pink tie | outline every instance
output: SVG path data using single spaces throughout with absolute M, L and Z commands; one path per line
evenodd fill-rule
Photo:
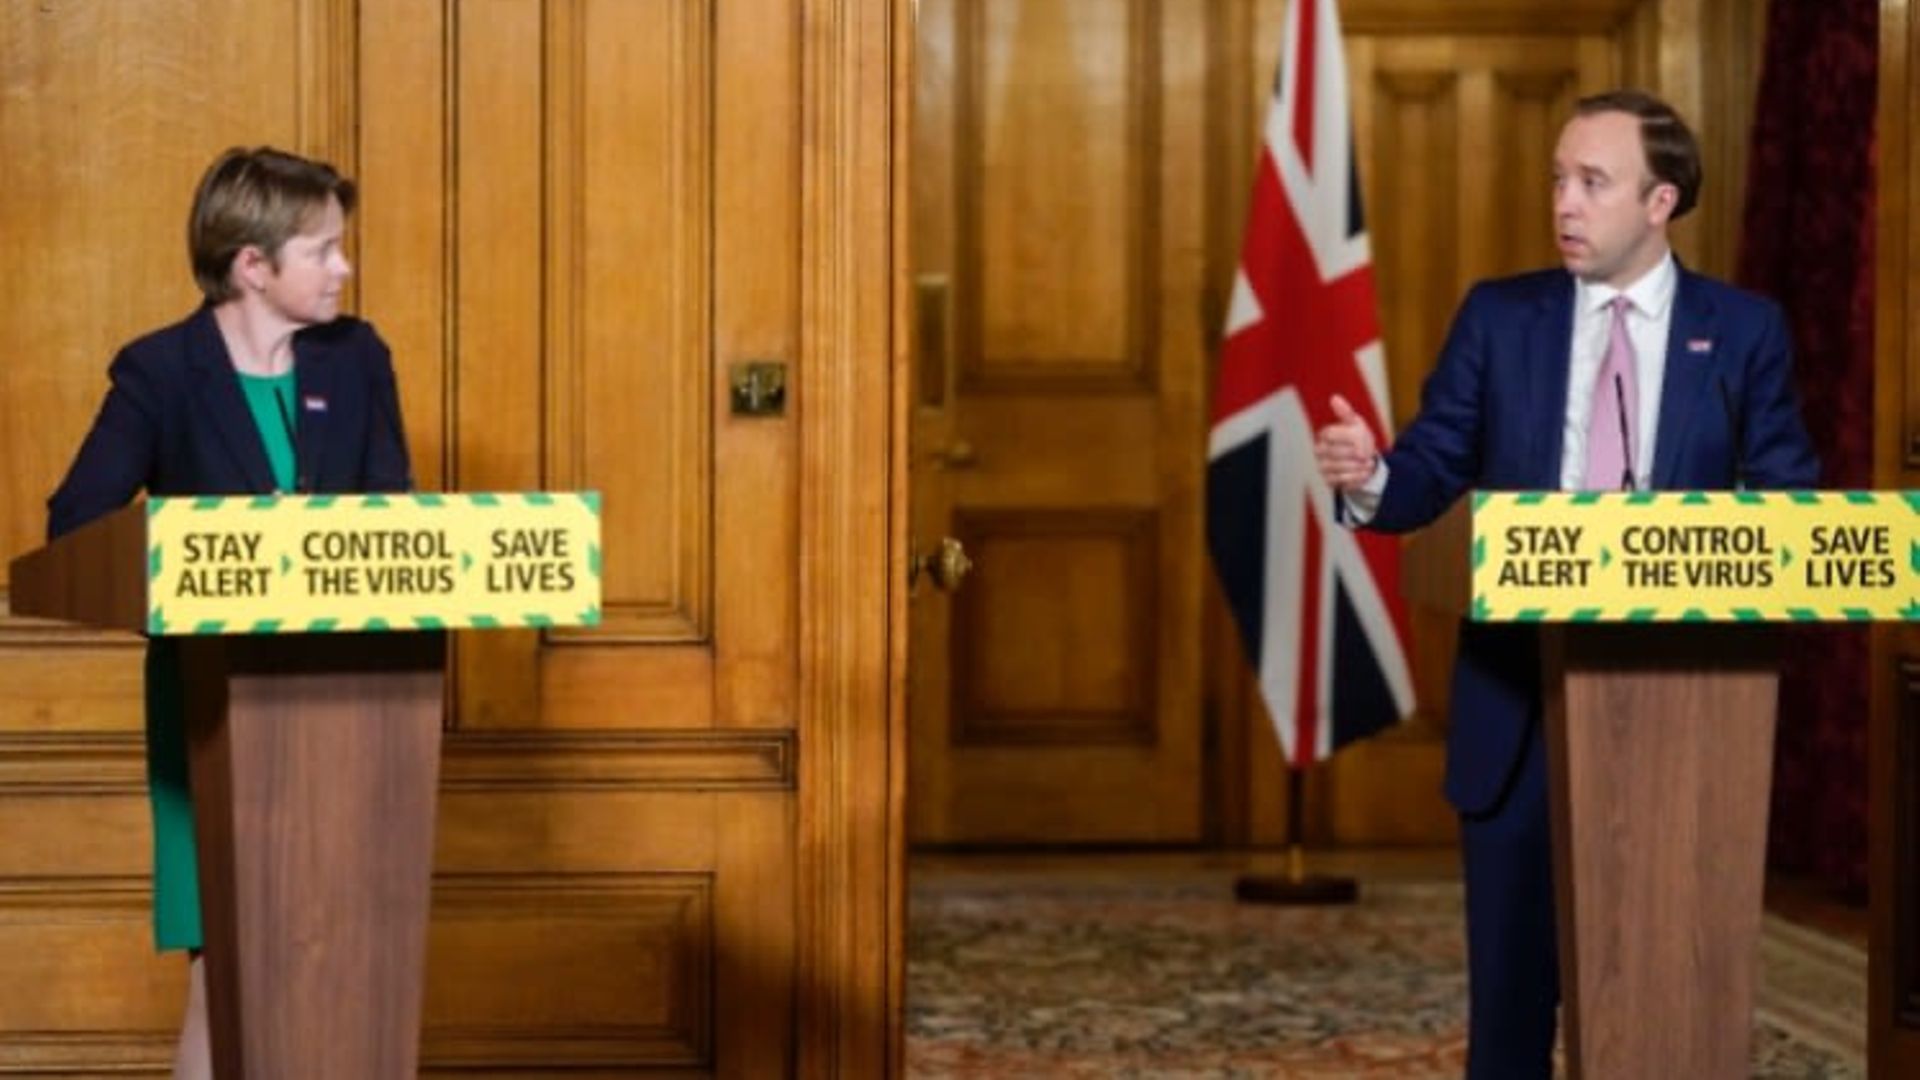
M 1632 345 L 1628 335 L 1626 317 L 1632 303 L 1624 294 L 1610 301 L 1611 315 L 1607 352 L 1594 386 L 1587 430 L 1587 458 L 1584 489 L 1601 491 L 1622 490 L 1626 487 L 1627 466 L 1631 464 L 1636 482 L 1645 465 L 1630 458 L 1638 415 L 1638 387 Z

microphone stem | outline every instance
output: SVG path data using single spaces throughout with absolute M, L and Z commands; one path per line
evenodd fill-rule
M 1623 475 L 1622 490 L 1633 491 L 1636 487 L 1633 465 L 1633 452 L 1622 376 L 1616 371 L 1614 378 L 1618 414 L 1622 444 Z

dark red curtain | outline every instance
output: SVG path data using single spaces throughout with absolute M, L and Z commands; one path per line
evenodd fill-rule
M 1780 301 L 1793 330 L 1801 405 L 1829 487 L 1866 489 L 1872 483 L 1874 159 L 1878 0 L 1770 0 L 1764 65 L 1754 124 L 1738 277 L 1742 285 Z M 1790 630 L 1782 681 L 1769 860 L 1775 870 L 1818 878 L 1863 897 L 1866 880 L 1868 661 L 1866 633 L 1858 628 L 1833 627 Z

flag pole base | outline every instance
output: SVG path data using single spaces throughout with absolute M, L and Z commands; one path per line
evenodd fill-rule
M 1307 873 L 1305 849 L 1297 837 L 1289 844 L 1287 873 L 1281 876 L 1241 875 L 1235 881 L 1235 896 L 1240 902 L 1273 904 L 1287 906 L 1330 906 L 1356 903 L 1358 896 L 1356 879 Z M 1299 812 L 1296 808 L 1292 821 L 1299 822 Z
M 1236 899 L 1244 903 L 1257 903 L 1287 906 L 1331 906 L 1353 904 L 1358 900 L 1358 884 L 1353 878 L 1312 875 L 1299 877 L 1244 875 L 1235 879 L 1234 890 Z

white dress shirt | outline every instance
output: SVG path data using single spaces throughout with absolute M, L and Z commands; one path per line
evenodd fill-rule
M 1631 463 L 1637 489 L 1647 490 L 1650 484 L 1678 271 L 1670 249 L 1654 267 L 1623 289 L 1576 279 L 1567 399 L 1563 421 L 1563 444 L 1559 483 L 1562 490 L 1578 490 L 1583 486 L 1587 454 L 1587 427 L 1598 373 L 1604 361 L 1610 330 L 1609 303 L 1624 293 L 1632 303 L 1626 318 L 1638 385 L 1638 412 Z M 1388 469 L 1383 459 L 1360 489 L 1345 496 L 1347 523 L 1362 526 L 1373 516 L 1387 484 Z
M 1564 420 L 1560 488 L 1575 491 L 1583 486 L 1587 462 L 1588 426 L 1597 376 L 1606 358 L 1611 316 L 1608 306 L 1617 295 L 1627 295 L 1631 305 L 1626 317 L 1638 387 L 1638 414 L 1634 419 L 1635 437 L 1630 459 L 1637 489 L 1649 489 L 1677 278 L 1676 266 L 1670 250 L 1657 265 L 1623 290 L 1599 283 L 1576 281 L 1567 404 Z

